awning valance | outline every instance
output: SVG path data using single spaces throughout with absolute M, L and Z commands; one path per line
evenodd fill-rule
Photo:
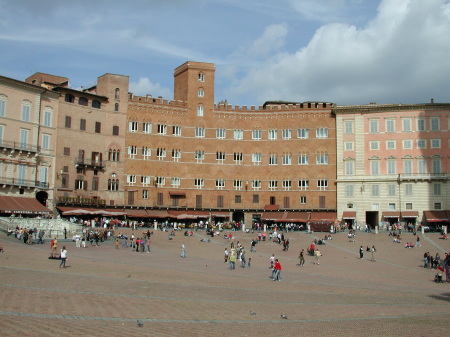
M 169 215 L 170 217 L 182 220 L 183 219 L 192 219 L 205 218 L 209 218 L 210 213 L 207 211 L 199 211 L 193 210 L 187 211 L 189 210 L 183 211 L 173 210 L 169 210 Z
M 342 217 L 344 219 L 355 220 L 356 218 L 356 212 L 354 211 L 344 211 Z
M 382 213 L 382 217 L 387 218 L 399 218 L 400 216 L 400 212 L 396 211 L 387 211 Z
M 335 212 L 312 212 L 310 218 L 310 220 L 321 221 L 323 220 L 334 221 L 337 219 L 337 213 Z
M 49 209 L 41 204 L 38 200 L 34 198 L 22 197 L 4 196 L 0 196 L 0 212 L 4 213 L 19 214 L 48 214 L 52 212 Z
M 417 218 L 419 215 L 418 211 L 402 211 L 401 213 L 401 217 L 404 218 Z
M 447 212 L 444 210 L 440 211 L 424 211 L 424 216 L 427 222 L 444 222 L 448 220 Z
M 185 197 L 186 195 L 186 193 L 181 191 L 169 191 L 169 195 L 172 196 L 181 197 Z
M 307 212 L 297 212 L 289 211 L 285 216 L 285 218 L 280 221 L 281 220 L 277 220 L 277 222 L 302 222 L 306 223 L 309 219 L 310 214 Z
M 212 217 L 225 218 L 229 218 L 230 216 L 230 212 L 218 211 L 214 211 L 211 213 Z
M 86 208 L 66 207 L 58 206 L 57 208 L 63 213 L 61 214 L 65 216 L 76 215 L 92 215 L 111 216 L 111 217 L 127 215 L 126 214 L 122 209 L 106 209 Z
M 266 221 L 270 220 L 275 221 L 279 220 L 284 221 L 283 218 L 284 220 L 287 216 L 287 213 L 289 213 L 285 211 L 283 212 L 264 212 L 261 217 L 261 220 L 265 220 Z

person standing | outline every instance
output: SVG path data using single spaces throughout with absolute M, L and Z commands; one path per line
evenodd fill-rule
M 150 239 L 150 235 L 147 236 L 146 245 L 147 249 L 147 253 L 150 253 L 151 251 L 150 246 L 151 242 Z
M 421 247 L 421 244 L 419 236 L 417 235 L 416 243 L 416 247 Z
M 224 263 L 227 263 L 228 261 L 229 256 L 229 252 L 228 252 L 227 248 L 225 248 L 224 255 Z
M 275 262 L 275 258 L 273 253 L 272 256 L 270 258 L 270 267 L 268 268 L 273 269 Z
M 230 268 L 228 269 L 233 270 L 235 269 L 236 255 L 233 253 L 232 253 L 229 258 L 230 264 Z
M 248 260 L 248 262 L 247 267 L 250 268 L 251 268 L 251 256 Z
M 275 263 L 274 270 L 276 271 L 275 274 L 274 278 L 273 276 L 273 281 L 277 281 L 276 280 L 280 281 L 282 280 L 281 273 L 282 267 L 277 258 L 275 261 Z
M 363 246 L 360 246 L 359 252 L 360 258 L 360 259 L 364 259 L 363 258 L 364 251 Z
M 245 250 L 242 250 L 241 255 L 241 267 L 244 268 L 245 268 L 246 264 L 246 259 Z
M 186 257 L 186 247 L 184 243 L 183 242 L 181 249 L 181 257 L 184 258 Z
M 314 264 L 320 265 L 318 264 L 320 264 L 319 261 L 320 256 L 322 256 L 322 255 L 317 247 L 314 252 L 315 260 Z
M 300 252 L 299 257 L 300 261 L 299 266 L 304 266 L 305 261 L 304 254 L 304 250 L 303 248 Z
M 67 230 L 65 226 L 64 228 L 64 238 L 66 241 L 67 237 Z
M 371 256 L 372 254 L 371 259 L 371 261 L 373 262 L 377 261 L 375 259 L 375 255 L 376 249 L 374 245 L 373 245 L 371 249 Z
M 61 258 L 60 269 L 61 267 L 66 268 L 67 252 L 66 248 L 64 245 L 61 250 L 61 254 L 60 256 Z

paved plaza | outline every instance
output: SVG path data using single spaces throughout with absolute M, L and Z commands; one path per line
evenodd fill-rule
M 432 233 L 420 235 L 422 247 L 404 249 L 404 243 L 416 240 L 412 234 L 404 233 L 402 244 L 397 244 L 384 232 L 379 234 L 357 233 L 355 242 L 350 242 L 346 233 L 334 234 L 325 246 L 318 246 L 323 255 L 320 259 L 320 265 L 314 265 L 312 257 L 306 256 L 306 265 L 300 268 L 298 257 L 300 249 L 305 249 L 316 238 L 323 238 L 325 233 L 292 232 L 285 234 L 290 240 L 290 251 L 283 251 L 283 246 L 273 242 L 261 242 L 256 245 L 256 252 L 250 252 L 250 241 L 256 237 L 256 233 L 233 232 L 235 245 L 238 241 L 245 246 L 247 259 L 251 257 L 251 268 L 241 268 L 238 260 L 234 271 L 223 260 L 225 246 L 229 249 L 231 241 L 219 236 L 212 238 L 210 242 L 201 242 L 201 238 L 208 238 L 203 231 L 195 232 L 193 237 L 186 237 L 179 231 L 173 239 L 169 240 L 166 232 L 154 231 L 150 253 L 133 252 L 128 248 L 116 248 L 112 239 L 95 247 L 79 248 L 70 240 L 59 242 L 59 249 L 65 244 L 68 250 L 67 268 L 59 268 L 59 260 L 49 260 L 50 243 L 26 245 L 11 236 L 0 232 L 0 243 L 5 251 L 0 254 L 0 331 L 2 336 L 354 336 L 450 336 L 450 283 L 437 284 L 433 281 L 437 270 L 423 269 L 423 255 L 427 250 L 433 255 L 450 251 L 450 240 L 438 240 L 439 234 Z M 273 253 L 283 266 L 281 283 L 270 280 L 269 258 Z M 359 260 L 359 247 L 376 246 L 375 262 L 370 261 L 370 253 L 364 251 L 364 258 Z M 187 258 L 179 257 L 183 242 L 187 249 Z M 139 237 L 143 230 L 136 230 L 135 235 Z M 143 323 L 138 327 L 137 320 Z

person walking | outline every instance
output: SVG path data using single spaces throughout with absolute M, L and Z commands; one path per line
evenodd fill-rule
M 67 252 L 66 248 L 64 245 L 61 250 L 61 254 L 60 256 L 61 258 L 60 269 L 61 267 L 66 268 Z
M 360 259 L 364 259 L 363 258 L 364 251 L 363 246 L 360 246 L 359 252 L 360 258 Z
M 225 248 L 224 253 L 224 263 L 227 263 L 228 261 L 229 256 L 229 252 L 228 252 L 227 248 Z
M 300 252 L 299 256 L 300 262 L 299 261 L 299 266 L 304 266 L 305 261 L 304 254 L 304 250 L 303 248 Z
M 314 264 L 320 265 L 318 264 L 320 264 L 319 261 L 320 256 L 322 256 L 322 255 L 317 247 L 314 252 L 315 260 Z
M 417 235 L 416 243 L 416 247 L 421 247 L 421 244 L 419 236 Z
M 232 253 L 229 258 L 230 264 L 229 270 L 230 268 L 230 270 L 234 270 L 235 269 L 236 255 L 233 253 Z
M 181 249 L 181 257 L 184 258 L 186 257 L 186 247 L 184 243 L 183 242 Z
M 246 264 L 246 259 L 245 250 L 242 250 L 241 257 L 241 267 L 244 268 L 245 268 Z
M 371 249 L 371 261 L 373 262 L 377 261 L 375 259 L 375 255 L 376 249 L 374 245 L 373 245 Z
M 147 238 L 146 243 L 147 253 L 150 253 L 151 252 L 150 245 L 151 244 L 150 235 L 148 235 Z
M 276 280 L 280 281 L 282 280 L 281 273 L 282 268 L 281 263 L 277 260 L 279 259 L 275 259 L 275 264 L 274 268 L 275 272 L 275 276 L 273 277 L 273 281 L 277 281 Z

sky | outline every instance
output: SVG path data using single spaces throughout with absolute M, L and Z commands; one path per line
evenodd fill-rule
M 232 105 L 262 105 L 265 101 L 279 100 L 299 102 L 310 101 L 332 102 L 341 105 L 408 103 L 450 102 L 450 0 L 126 0 L 0 0 L 0 75 L 23 80 L 37 71 L 70 78 L 70 87 L 75 89 L 94 85 L 98 77 L 108 72 L 130 76 L 130 91 L 136 95 L 162 96 L 169 100 L 173 98 L 173 73 L 175 68 L 187 61 L 210 62 L 215 64 L 215 102 L 226 100 Z

